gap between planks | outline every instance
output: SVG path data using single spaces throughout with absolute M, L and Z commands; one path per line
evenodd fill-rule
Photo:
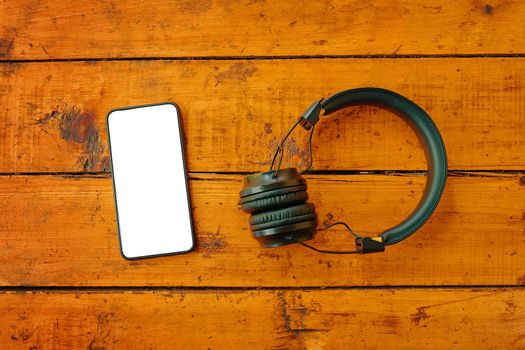
M 444 54 L 390 55 L 308 55 L 276 56 L 179 56 L 137 57 L 91 58 L 68 58 L 46 59 L 28 59 L 0 60 L 0 64 L 30 63 L 79 62 L 101 62 L 124 61 L 216 61 L 239 60 L 278 60 L 331 59 L 414 59 L 412 58 L 425 59 L 472 58 L 524 58 L 525 54 L 494 54 L 489 53 L 485 54 Z
M 305 175 L 369 175 L 404 176 L 426 176 L 427 172 L 419 170 L 337 170 L 333 171 L 327 170 L 314 170 L 309 172 Z M 0 177 L 25 176 L 54 176 L 66 178 L 111 178 L 111 172 L 0 172 Z M 448 177 L 466 177 L 499 178 L 525 175 L 525 169 L 521 170 L 495 170 L 488 169 L 484 170 L 450 170 L 447 174 Z M 248 175 L 256 172 L 229 172 L 189 172 L 188 175 L 191 180 L 200 180 L 202 176 L 225 175 Z
M 354 286 L 306 286 L 302 287 L 280 286 L 247 287 L 211 286 L 186 286 L 182 287 L 164 286 L 36 286 L 0 286 L 0 294 L 12 292 L 20 293 L 31 292 L 53 293 L 70 292 L 107 293 L 135 292 L 139 293 L 146 292 L 163 292 L 170 291 L 177 292 L 208 291 L 212 292 L 223 291 L 236 291 L 240 292 L 247 291 L 314 291 L 333 290 L 337 291 L 354 290 L 426 290 L 430 291 L 447 289 L 454 290 L 510 289 L 515 290 L 525 289 L 525 285 L 504 285 L 499 284 L 495 285 L 436 285 L 432 286 L 418 285 L 398 285 Z

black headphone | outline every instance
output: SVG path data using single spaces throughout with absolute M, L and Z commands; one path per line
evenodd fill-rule
M 243 189 L 240 193 L 240 203 L 243 211 L 251 214 L 249 222 L 253 237 L 258 240 L 262 247 L 275 247 L 294 243 L 298 243 L 317 251 L 328 253 L 367 253 L 384 251 L 386 245 L 390 245 L 401 241 L 419 229 L 429 218 L 435 209 L 443 193 L 447 175 L 447 161 L 444 143 L 436 126 L 428 114 L 412 101 L 392 91 L 376 88 L 359 88 L 340 92 L 326 99 L 322 99 L 312 104 L 296 122 L 283 138 L 276 151 L 268 172 L 251 174 L 245 178 Z M 417 206 L 411 214 L 399 224 L 386 230 L 376 237 L 363 237 L 352 231 L 348 225 L 342 222 L 338 222 L 323 228 L 319 228 L 314 204 L 307 202 L 308 198 L 306 181 L 296 168 L 280 169 L 283 156 L 283 146 L 287 138 L 298 124 L 310 132 L 309 146 L 310 164 L 304 172 L 308 171 L 312 163 L 311 141 L 315 125 L 321 116 L 331 114 L 343 108 L 356 105 L 372 105 L 390 110 L 405 120 L 416 133 L 423 144 L 428 166 L 428 174 L 424 193 Z M 356 237 L 356 250 L 348 252 L 328 251 L 315 248 L 303 242 L 313 238 L 316 231 L 323 230 L 338 224 L 343 225 Z M 280 152 L 280 157 L 277 168 L 273 170 L 277 156 Z

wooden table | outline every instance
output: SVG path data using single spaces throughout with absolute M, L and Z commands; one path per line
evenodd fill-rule
M 525 349 L 525 5 L 509 1 L 273 1 L 180 0 L 176 1 L 3 1 L 0 6 L 0 349 L 325 349 L 348 348 Z M 250 236 L 246 215 L 239 210 L 238 195 L 244 174 L 265 169 L 281 135 L 312 101 L 343 89 L 365 86 L 390 88 L 414 100 L 430 113 L 443 135 L 449 155 L 449 178 L 442 202 L 428 224 L 408 240 L 379 254 L 364 256 L 321 255 L 298 246 L 262 250 Z M 181 107 L 198 245 L 192 254 L 139 261 L 125 261 L 119 254 L 106 132 L 105 114 L 112 108 L 173 100 Z M 318 206 L 320 223 L 346 220 L 357 231 L 370 236 L 396 223 L 414 208 L 424 184 L 425 156 L 411 129 L 395 116 L 375 108 L 351 108 L 321 122 L 314 138 L 314 173 L 308 176 L 311 200 Z M 328 249 L 351 249 L 353 244 L 343 230 L 318 234 L 312 244 Z M 295 133 L 285 162 L 302 168 L 307 161 L 306 133 Z

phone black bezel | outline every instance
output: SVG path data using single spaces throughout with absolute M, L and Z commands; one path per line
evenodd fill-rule
M 108 141 L 108 147 L 110 158 L 111 173 L 112 181 L 113 193 L 115 204 L 117 228 L 119 241 L 120 253 L 123 258 L 127 260 L 136 260 L 185 254 L 192 252 L 196 245 L 196 239 L 193 215 L 193 209 L 191 201 L 188 172 L 187 168 L 184 141 L 185 141 L 180 109 L 176 103 L 172 102 L 164 102 L 160 103 L 156 103 L 111 109 L 106 116 L 106 126 Z M 179 135 L 180 140 L 186 190 L 189 213 L 190 224 L 192 240 L 192 245 L 188 250 L 158 254 L 148 255 L 136 257 L 127 257 L 124 253 L 122 247 L 122 240 L 120 232 L 120 228 L 117 199 L 115 181 L 113 174 L 113 166 L 111 148 L 111 142 L 109 126 L 109 118 L 112 112 L 163 105 L 167 105 L 168 103 L 174 106 L 177 112 L 177 120 L 179 127 Z

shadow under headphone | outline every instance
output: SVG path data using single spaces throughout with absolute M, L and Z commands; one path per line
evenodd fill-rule
M 376 88 L 359 88 L 340 92 L 326 99 L 321 99 L 310 106 L 284 136 L 273 158 L 269 172 L 251 174 L 245 178 L 243 189 L 240 193 L 240 203 L 243 211 L 251 214 L 249 222 L 251 231 L 262 247 L 270 248 L 294 243 L 298 243 L 319 252 L 345 254 L 381 252 L 386 246 L 402 241 L 420 228 L 429 218 L 440 201 L 445 185 L 447 174 L 447 161 L 445 147 L 438 129 L 428 114 L 412 101 L 392 91 Z M 371 105 L 390 110 L 405 120 L 417 134 L 424 147 L 428 168 L 427 180 L 423 195 L 417 206 L 409 216 L 400 223 L 386 230 L 376 237 L 363 237 L 357 234 L 344 222 L 338 222 L 323 228 L 319 228 L 314 204 L 307 202 L 308 198 L 306 180 L 296 168 L 280 169 L 284 151 L 283 147 L 287 138 L 298 124 L 310 132 L 309 144 L 310 164 L 303 173 L 309 170 L 312 160 L 311 142 L 315 125 L 321 116 L 331 114 L 341 109 L 357 105 Z M 303 242 L 313 238 L 316 232 L 339 224 L 344 225 L 355 238 L 356 251 L 330 251 L 318 249 Z M 279 152 L 280 156 L 276 170 L 272 170 Z

